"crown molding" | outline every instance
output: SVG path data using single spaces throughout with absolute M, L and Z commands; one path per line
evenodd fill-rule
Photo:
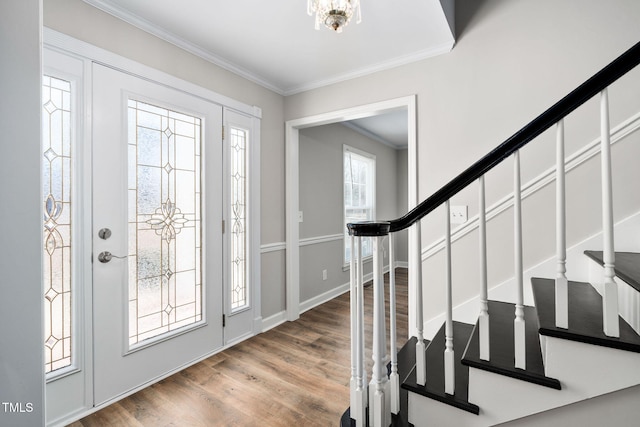
M 117 18 L 178 47 L 211 63 L 248 80 L 276 93 L 284 95 L 283 90 L 277 86 L 261 77 L 193 43 L 187 41 L 170 32 L 163 29 L 144 19 L 121 8 L 108 3 L 103 0 L 83 0 L 84 2 Z
M 350 72 L 339 74 L 329 78 L 286 88 L 283 93 L 284 97 L 334 84 L 386 70 L 416 62 L 450 52 L 455 44 L 455 41 L 452 36 L 451 39 L 437 46 L 407 55 L 402 56 L 386 61 L 381 62 Z
M 287 87 L 282 87 L 250 71 L 215 54 L 168 31 L 135 14 L 129 12 L 104 0 L 82 0 L 86 3 L 127 23 L 178 47 L 215 65 L 248 80 L 280 95 L 287 96 L 315 89 L 404 65 L 446 53 L 450 52 L 454 46 L 455 40 L 453 36 L 442 44 L 417 52 L 374 64 L 351 72 L 337 74 L 329 78 Z
M 340 124 L 357 132 L 366 137 L 382 144 L 391 148 L 398 150 L 407 149 L 408 144 L 401 145 L 397 145 L 364 128 L 354 123 L 350 122 L 341 122 Z

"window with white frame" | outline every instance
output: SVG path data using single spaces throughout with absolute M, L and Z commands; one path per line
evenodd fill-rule
M 344 145 L 343 149 L 344 189 L 343 195 L 344 207 L 344 218 L 345 224 L 349 223 L 375 220 L 375 172 L 376 158 L 372 154 Z M 362 258 L 372 256 L 372 242 L 370 237 L 362 240 Z M 344 263 L 348 264 L 351 259 L 350 239 L 345 226 Z

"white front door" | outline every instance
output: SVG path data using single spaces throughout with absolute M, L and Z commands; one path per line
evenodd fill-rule
M 189 94 L 94 63 L 93 68 L 92 120 L 93 160 L 92 206 L 93 216 L 94 404 L 99 405 L 146 384 L 212 353 L 223 346 L 223 176 L 222 107 Z

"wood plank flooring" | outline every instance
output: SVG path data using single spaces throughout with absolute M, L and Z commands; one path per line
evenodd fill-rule
M 341 415 L 349 405 L 350 348 L 349 292 L 300 315 L 300 320 L 288 322 L 236 345 L 74 423 L 71 427 L 136 426 L 335 426 L 339 425 Z M 397 269 L 398 348 L 408 340 L 407 283 L 407 269 Z M 372 311 L 372 286 L 365 287 L 366 347 L 367 372 L 371 373 Z M 385 301 L 389 303 L 387 286 Z

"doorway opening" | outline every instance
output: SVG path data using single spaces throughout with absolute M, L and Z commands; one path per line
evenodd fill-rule
M 406 111 L 407 128 L 408 132 L 407 139 L 408 164 L 407 169 L 407 209 L 413 208 L 417 203 L 417 137 L 416 96 L 408 96 L 389 100 L 287 121 L 285 130 L 286 146 L 286 296 L 286 308 L 287 320 L 291 321 L 297 319 L 301 313 L 300 264 L 300 232 L 299 228 L 300 190 L 299 180 L 300 172 L 300 130 L 323 125 L 352 121 L 400 111 Z M 411 254 L 415 249 L 410 247 L 408 256 L 410 272 L 412 268 L 412 264 L 416 258 Z M 416 288 L 409 283 L 409 299 L 412 299 L 412 289 Z M 413 318 L 413 310 L 410 306 L 409 319 Z

